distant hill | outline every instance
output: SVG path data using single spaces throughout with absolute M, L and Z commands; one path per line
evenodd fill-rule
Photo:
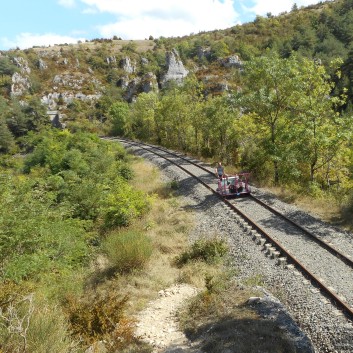
M 290 12 L 274 16 L 269 12 L 266 17 L 259 16 L 252 22 L 235 26 L 228 29 L 203 32 L 189 36 L 132 41 L 103 38 L 81 43 L 56 45 L 51 47 L 35 47 L 30 49 L 2 51 L 0 55 L 0 93 L 8 102 L 10 98 L 26 102 L 31 98 L 39 99 L 50 111 L 59 110 L 62 114 L 70 115 L 80 105 L 80 111 L 98 116 L 104 113 L 98 111 L 104 104 L 96 105 L 103 98 L 113 100 L 120 99 L 131 102 L 142 92 L 163 90 L 168 82 L 181 80 L 190 75 L 203 82 L 205 89 L 205 95 L 216 95 L 239 88 L 239 74 L 243 62 L 268 50 L 276 51 L 284 58 L 290 56 L 293 51 L 299 55 L 319 60 L 328 67 L 331 60 L 339 56 L 344 60 L 342 78 L 336 84 L 336 94 L 347 86 L 349 99 L 346 109 L 350 109 L 353 96 L 353 52 L 352 48 L 353 32 L 353 2 L 348 0 L 325 1 L 313 6 L 298 8 L 295 4 Z

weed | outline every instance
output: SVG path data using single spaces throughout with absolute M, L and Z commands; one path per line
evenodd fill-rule
M 177 257 L 176 262 L 177 266 L 180 267 L 184 265 L 190 261 L 196 260 L 200 260 L 205 262 L 209 264 L 215 263 L 221 258 L 228 252 L 228 247 L 224 240 L 216 238 L 211 238 L 213 239 L 199 240 L 192 244 L 191 248 L 187 251 L 182 253 L 181 255 Z
M 151 240 L 143 233 L 131 230 L 127 230 L 112 234 L 105 240 L 103 246 L 107 253 L 109 259 L 116 271 L 122 273 L 126 273 L 141 269 L 145 266 L 152 254 L 153 250 Z
M 250 287 L 261 286 L 263 285 L 263 276 L 260 274 L 256 274 L 251 277 L 249 277 L 243 281 L 245 285 Z
M 101 339 L 114 332 L 117 326 L 121 322 L 125 322 L 124 312 L 128 298 L 127 296 L 122 296 L 112 291 L 106 293 L 102 292 L 93 295 L 80 298 L 69 296 L 66 300 L 65 306 L 67 311 L 72 332 L 76 336 L 81 338 L 84 342 L 89 343 L 96 339 Z M 126 330 L 129 337 L 130 335 L 130 331 Z

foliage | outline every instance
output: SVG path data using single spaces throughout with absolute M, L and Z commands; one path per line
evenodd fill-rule
M 123 136 L 127 135 L 130 129 L 129 128 L 130 121 L 129 118 L 130 109 L 128 104 L 124 102 L 115 102 L 110 106 L 108 114 L 112 124 L 112 134 L 114 135 Z
M 56 210 L 52 208 L 54 194 L 45 192 L 40 186 L 36 186 L 38 179 L 32 180 L 9 177 L 3 184 L 0 191 L 2 202 L 8 206 L 0 208 L 0 243 L 2 268 L 1 277 L 18 281 L 26 278 L 35 277 L 44 272 L 61 271 L 68 267 L 74 269 L 85 261 L 89 253 L 86 243 L 87 239 L 86 224 L 81 221 L 68 218 L 70 210 L 64 206 Z
M 149 198 L 145 196 L 143 192 L 138 190 L 134 190 L 127 182 L 120 178 L 115 179 L 115 185 L 111 193 L 107 194 L 103 201 L 104 219 L 104 228 L 123 227 L 131 224 L 132 220 L 141 217 L 149 208 Z
M 15 100 L 12 101 L 11 111 L 9 112 L 7 122 L 8 127 L 12 134 L 16 137 L 21 137 L 27 135 L 30 131 L 38 132 L 42 130 L 49 125 L 49 120 L 46 115 L 46 109 L 37 98 L 34 97 L 25 104 L 19 101 Z
M 8 76 L 12 76 L 14 73 L 18 71 L 18 68 L 11 62 L 9 58 L 1 56 L 0 59 L 0 76 L 4 75 Z
M 145 234 L 135 231 L 126 230 L 111 234 L 108 237 L 104 242 L 103 246 L 113 267 L 117 272 L 124 273 L 128 273 L 133 271 L 142 269 L 147 263 L 152 254 L 152 244 L 150 239 Z
M 257 127 L 254 133 L 261 147 L 257 152 L 258 160 L 256 164 L 262 159 L 273 164 L 273 179 L 276 184 L 281 180 L 287 181 L 304 177 L 304 180 L 314 180 L 316 173 L 319 169 L 323 170 L 330 162 L 338 156 L 340 147 L 346 143 L 349 135 L 347 119 L 336 111 L 344 102 L 344 97 L 329 96 L 333 87 L 329 80 L 324 67 L 310 60 L 298 58 L 294 55 L 287 59 L 281 59 L 272 53 L 268 53 L 268 55 L 254 59 L 246 64 L 245 85 L 246 89 L 238 95 L 240 103 L 248 114 L 246 118 Z
M 132 189 L 125 180 L 132 176 L 121 147 L 100 140 L 95 136 L 84 133 L 71 134 L 67 131 L 49 131 L 40 135 L 30 135 L 26 141 L 28 146 L 33 152 L 26 157 L 24 170 L 28 175 L 6 177 L 1 185 L 0 192 L 2 203 L 7 205 L 0 208 L 0 244 L 2 268 L 1 277 L 19 281 L 28 278 L 36 278 L 45 272 L 63 271 L 84 265 L 91 251 L 89 244 L 94 235 L 90 233 L 91 221 L 102 222 L 105 228 L 119 226 L 125 226 L 148 210 L 150 201 L 142 193 Z
M 198 240 L 192 244 L 190 250 L 187 251 L 178 256 L 176 260 L 177 265 L 180 266 L 184 265 L 190 261 L 200 260 L 209 263 L 214 263 L 218 261 L 222 257 L 228 253 L 228 247 L 224 240 L 216 238 L 212 239 Z
M 77 297 L 68 297 L 65 304 L 66 311 L 69 318 L 70 325 L 74 335 L 78 338 L 86 343 L 91 343 L 96 340 L 101 340 L 111 333 L 115 330 L 120 321 L 124 319 L 124 313 L 128 297 L 121 297 L 113 290 L 111 290 L 107 293 L 97 293 L 89 297 L 75 298 Z
M 15 141 L 14 137 L 10 131 L 4 120 L 0 117 L 0 153 L 8 153 L 14 151 L 15 147 Z

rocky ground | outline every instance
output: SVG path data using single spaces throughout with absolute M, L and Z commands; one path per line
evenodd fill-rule
M 183 332 L 179 331 L 178 322 L 177 311 L 188 299 L 197 294 L 196 288 L 185 284 L 180 284 L 158 292 L 159 298 L 149 304 L 148 307 L 137 315 L 137 328 L 136 333 L 140 338 L 154 347 L 154 352 L 176 353 L 183 352 L 191 352 L 192 345 Z

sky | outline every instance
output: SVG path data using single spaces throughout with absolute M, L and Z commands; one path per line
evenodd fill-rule
M 47 46 L 57 44 L 72 43 L 99 38 L 112 38 L 116 36 L 126 40 L 147 39 L 150 35 L 155 38 L 164 37 L 175 37 L 219 29 L 225 29 L 239 24 L 253 21 L 257 15 L 264 16 L 268 13 L 275 15 L 285 11 L 290 11 L 294 3 L 299 7 L 318 3 L 318 0 L 299 0 L 295 1 L 287 0 L 0 0 L 0 50 L 5 50 L 18 48 L 23 49 L 30 48 L 34 46 Z

